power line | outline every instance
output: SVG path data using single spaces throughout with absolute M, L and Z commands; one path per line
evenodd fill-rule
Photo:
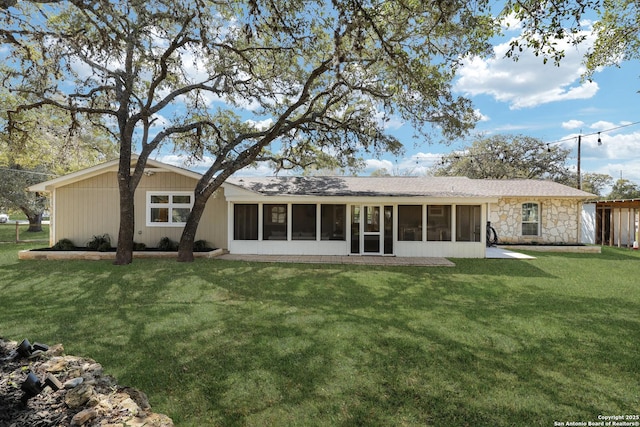
M 579 134 L 584 137 L 598 135 L 620 129 L 640 124 L 640 120 L 635 122 L 626 124 L 599 131 L 595 131 L 591 133 L 587 134 Z M 555 144 L 568 141 L 574 140 L 577 138 L 575 136 L 551 142 L 543 143 L 547 145 Z

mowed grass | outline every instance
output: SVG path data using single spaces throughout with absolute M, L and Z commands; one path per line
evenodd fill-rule
M 131 266 L 115 266 L 107 261 L 18 261 L 16 251 L 25 245 L 0 245 L 0 335 L 18 341 L 24 338 L 49 344 L 63 343 L 67 352 L 96 359 L 121 383 L 147 392 L 154 410 L 171 416 L 177 426 L 427 426 L 552 426 L 555 421 L 598 421 L 598 415 L 638 414 L 640 410 L 640 253 L 604 247 L 602 254 L 535 254 L 536 260 L 457 260 L 454 268 L 265 264 L 211 260 L 185 264 L 167 260 L 136 260 Z
M 42 232 L 28 232 L 29 224 L 18 224 L 18 236 L 21 241 L 34 240 L 42 241 L 48 243 L 49 235 L 49 224 L 42 224 Z M 9 222 L 0 224 L 0 243 L 15 243 L 16 239 L 16 228 L 15 221 L 11 220 Z

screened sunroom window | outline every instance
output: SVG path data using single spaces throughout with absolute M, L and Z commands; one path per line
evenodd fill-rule
M 422 223 L 423 219 L 423 207 L 420 205 L 398 205 L 398 241 L 422 241 L 422 231 L 423 227 Z
M 234 204 L 234 240 L 258 240 L 258 204 Z

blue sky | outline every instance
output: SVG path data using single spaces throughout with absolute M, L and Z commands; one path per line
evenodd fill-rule
M 516 62 L 504 57 L 506 42 L 495 46 L 495 57 L 487 60 L 475 59 L 467 62 L 458 74 L 455 86 L 457 93 L 470 97 L 482 118 L 475 129 L 476 133 L 495 134 L 506 133 L 527 135 L 571 149 L 569 163 L 574 170 L 577 164 L 577 136 L 582 134 L 581 155 L 581 171 L 609 174 L 616 179 L 620 176 L 640 184 L 640 122 L 640 104 L 640 67 L 637 61 L 622 63 L 620 67 L 602 69 L 595 73 L 591 82 L 580 80 L 584 69 L 582 62 L 584 50 L 567 47 L 566 56 L 559 67 L 551 63 L 543 64 L 541 58 L 526 53 Z M 407 157 L 396 159 L 383 159 L 381 164 L 372 160 L 371 165 L 386 165 L 401 169 L 413 166 L 421 170 L 430 166 L 443 154 L 467 145 L 473 140 L 473 136 L 466 141 L 456 142 L 451 146 L 436 146 L 408 147 Z M 598 145 L 599 137 L 603 145 Z
M 454 141 L 449 145 L 418 143 L 411 137 L 412 131 L 408 124 L 392 120 L 387 130 L 405 143 L 405 153 L 399 157 L 387 156 L 366 159 L 367 168 L 360 173 L 367 176 L 377 169 L 384 168 L 393 173 L 423 175 L 441 156 L 470 144 L 476 134 L 521 134 L 537 138 L 548 143 L 559 144 L 572 150 L 568 163 L 574 171 L 577 163 L 577 136 L 582 134 L 581 171 L 609 174 L 615 179 L 622 177 L 640 185 L 640 67 L 638 61 L 622 62 L 620 67 L 612 67 L 596 71 L 591 82 L 580 80 L 584 71 L 583 56 L 593 39 L 589 33 L 586 43 L 577 47 L 567 45 L 562 63 L 557 67 L 550 60 L 547 64 L 531 53 L 524 52 L 518 61 L 503 57 L 510 39 L 519 36 L 519 25 L 512 25 L 501 40 L 495 42 L 493 59 L 467 59 L 458 73 L 454 86 L 455 93 L 471 98 L 481 118 L 473 134 L 463 141 Z M 273 175 L 272 171 L 265 166 L 242 170 L 238 175 Z M 180 160 L 174 156 L 161 154 L 158 159 L 179 165 Z M 598 146 L 598 138 L 603 142 Z

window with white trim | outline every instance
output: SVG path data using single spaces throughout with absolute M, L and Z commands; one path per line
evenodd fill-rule
M 538 236 L 540 228 L 539 214 L 540 208 L 538 203 L 523 203 L 522 206 L 522 236 Z
M 186 222 L 193 205 L 193 192 L 161 192 L 151 191 L 147 193 L 147 213 L 146 218 L 147 226 L 184 226 Z

